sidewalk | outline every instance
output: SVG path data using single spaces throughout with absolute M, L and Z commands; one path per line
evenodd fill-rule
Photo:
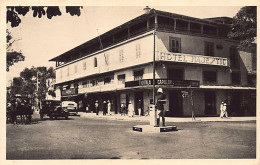
M 256 121 L 256 117 L 232 117 L 228 118 L 212 117 L 196 117 L 196 120 L 192 120 L 192 118 L 190 117 L 165 117 L 166 122 L 209 122 L 228 121 Z M 79 112 L 80 117 L 97 119 L 114 120 L 119 120 L 132 121 L 136 121 L 149 122 L 150 118 L 149 116 L 139 116 L 135 115 L 134 117 L 124 116 L 119 115 L 121 114 L 114 114 L 109 116 L 109 115 L 104 116 L 101 114 L 97 116 L 95 113 L 91 113 Z

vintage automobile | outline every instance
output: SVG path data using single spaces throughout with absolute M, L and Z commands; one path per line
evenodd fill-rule
M 70 115 L 77 115 L 78 114 L 77 103 L 73 101 L 62 101 L 62 102 L 61 106 L 63 110 L 66 110 L 69 114 Z
M 50 119 L 54 119 L 53 118 L 57 119 L 59 117 L 65 117 L 65 119 L 68 119 L 69 114 L 67 110 L 62 108 L 61 105 L 61 101 L 53 100 L 46 100 L 42 102 L 42 109 L 40 109 L 40 118 L 43 119 L 44 115 L 46 115 L 50 117 Z

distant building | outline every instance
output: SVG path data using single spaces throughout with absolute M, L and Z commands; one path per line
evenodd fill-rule
M 58 90 L 56 91 L 54 86 L 56 81 L 55 80 L 54 78 L 49 78 L 47 79 L 46 80 L 46 85 L 47 89 L 46 96 L 45 100 L 61 100 L 61 97 L 60 90 Z
M 72 100 L 82 103 L 83 111 L 87 105 L 93 113 L 94 111 L 94 103 L 98 100 L 100 110 L 102 110 L 102 104 L 104 100 L 112 100 L 112 112 L 116 113 L 120 113 L 120 106 L 123 102 L 127 107 L 129 101 L 131 101 L 137 115 L 137 101 L 141 100 L 143 108 L 142 116 L 148 109 L 153 97 L 152 85 L 153 73 L 153 58 L 155 54 L 155 80 L 156 90 L 161 86 L 166 93 L 167 101 L 164 108 L 168 110 L 167 116 L 179 117 L 180 116 L 191 116 L 191 103 L 189 97 L 182 97 L 184 91 L 194 90 L 193 95 L 195 116 L 216 116 L 220 113 L 219 109 L 221 101 L 226 101 L 228 104 L 228 111 L 231 116 L 256 116 L 256 88 L 255 84 L 256 66 L 256 53 L 248 51 L 239 51 L 237 47 L 239 43 L 226 37 L 230 27 L 230 18 L 214 18 L 202 19 L 146 8 L 146 13 L 135 18 L 105 33 L 100 36 L 86 42 L 50 60 L 51 61 L 56 61 L 56 89 L 60 91 L 62 100 Z

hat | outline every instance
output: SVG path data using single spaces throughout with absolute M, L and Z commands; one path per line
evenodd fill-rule
M 225 102 L 224 105 L 227 105 Z
M 107 102 L 110 102 L 108 99 Z
M 96 100 L 96 103 L 98 103 L 98 100 Z
M 163 89 L 161 88 L 160 87 L 157 91 L 158 93 L 160 93 L 158 92 L 163 93 Z
M 131 101 L 129 101 L 129 104 L 131 104 Z
M 221 103 L 222 104 L 224 104 L 223 100 Z
M 102 102 L 105 103 L 106 103 L 106 101 Z

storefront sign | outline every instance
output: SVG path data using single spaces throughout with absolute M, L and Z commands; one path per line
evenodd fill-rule
M 210 65 L 225 66 L 229 66 L 229 63 L 227 58 L 218 57 L 206 56 L 197 55 L 187 54 L 178 53 L 164 52 L 158 52 L 158 60 L 161 61 L 166 61 L 179 62 L 186 63 L 203 64 Z
M 164 79 L 155 79 L 155 85 L 161 87 L 167 86 L 168 87 L 199 87 L 199 81 L 191 80 L 180 80 Z M 142 86 L 148 86 L 153 85 L 153 79 L 141 79 L 143 80 L 139 80 L 133 81 L 125 82 L 125 87 L 129 87 Z
M 62 90 L 61 92 L 62 96 L 74 95 L 77 94 L 76 89 L 77 88 L 70 88 L 72 89 Z

